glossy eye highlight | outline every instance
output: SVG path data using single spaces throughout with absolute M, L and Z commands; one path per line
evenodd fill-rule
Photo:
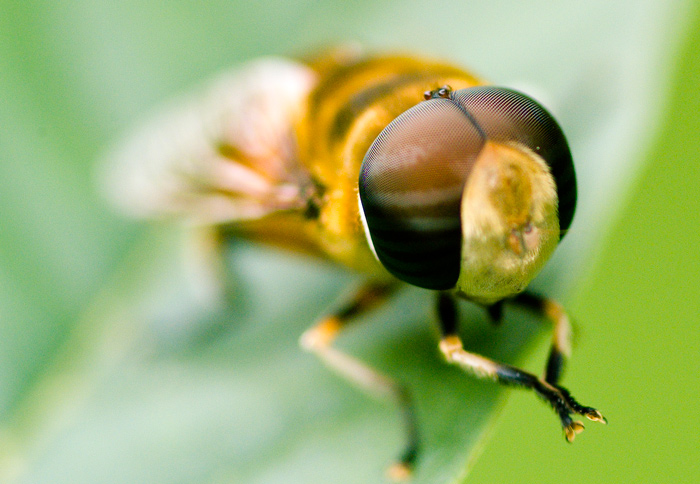
M 364 216 L 377 257 L 390 272 L 399 278 L 417 286 L 432 289 L 445 289 L 454 286 L 459 274 L 459 262 L 461 247 L 460 204 L 464 183 L 484 141 L 477 128 L 454 102 L 448 99 L 437 98 L 426 101 L 407 111 L 392 122 L 373 143 L 364 160 L 360 174 L 359 191 Z

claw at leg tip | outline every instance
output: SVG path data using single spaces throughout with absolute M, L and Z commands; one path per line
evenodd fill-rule
M 592 412 L 589 412 L 586 416 L 589 420 L 599 422 L 604 424 L 608 424 L 607 419 L 598 411 L 596 410 Z
M 571 444 L 574 440 L 576 435 L 584 430 L 584 425 L 579 421 L 572 421 L 569 425 L 565 427 L 566 440 Z

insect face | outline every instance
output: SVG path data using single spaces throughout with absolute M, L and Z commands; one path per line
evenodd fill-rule
M 476 87 L 453 92 L 442 89 L 425 94 L 429 99 L 401 115 L 382 132 L 367 153 L 360 174 L 359 191 L 361 208 L 371 243 L 378 258 L 387 269 L 400 279 L 424 288 L 445 290 L 455 288 L 459 294 L 487 305 L 521 292 L 549 258 L 560 238 L 560 217 L 562 231 L 569 227 L 575 201 L 575 183 L 557 184 L 557 175 L 565 182 L 574 174 L 569 151 L 558 125 L 544 109 L 526 96 L 507 89 L 492 87 Z M 562 213 L 559 192 L 565 193 Z
M 493 142 L 487 142 L 481 152 L 465 186 L 461 208 L 462 236 L 462 252 L 460 277 L 456 284 L 458 292 L 474 300 L 488 304 L 521 292 L 538 272 L 553 252 L 559 240 L 559 228 L 556 206 L 556 190 L 547 166 L 537 156 L 520 146 L 511 146 Z

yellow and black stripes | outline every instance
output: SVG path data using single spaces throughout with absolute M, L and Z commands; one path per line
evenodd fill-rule
M 375 257 L 370 252 L 359 215 L 357 195 L 360 166 L 370 145 L 384 128 L 402 113 L 421 102 L 425 90 L 434 88 L 449 82 L 460 87 L 472 86 L 480 83 L 475 77 L 460 69 L 438 62 L 400 56 L 365 59 L 338 64 L 335 68 L 324 66 L 323 76 L 309 96 L 305 112 L 297 131 L 300 158 L 318 185 L 323 188 L 324 196 L 319 208 L 318 237 L 324 251 L 343 264 L 365 271 L 371 265 L 357 261 Z M 374 275 L 380 272 L 372 268 Z

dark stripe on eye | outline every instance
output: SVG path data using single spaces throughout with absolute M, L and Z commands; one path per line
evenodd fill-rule
M 391 267 L 393 271 L 401 275 L 401 280 L 420 287 L 431 288 L 448 286 L 445 281 L 456 281 L 459 276 L 460 264 L 455 259 L 452 245 L 452 241 L 461 239 L 461 231 L 458 226 L 456 229 L 428 233 L 425 238 L 417 237 L 414 230 L 399 230 L 393 229 L 382 233 L 378 233 L 372 238 L 380 245 L 374 250 L 382 253 L 382 262 L 385 267 Z M 453 286 L 455 282 L 449 282 Z
M 448 289 L 454 286 L 459 276 L 462 242 L 460 212 L 462 192 L 474 162 L 484 143 L 479 131 L 452 100 L 437 98 L 423 102 L 399 116 L 384 130 L 371 146 L 363 162 L 359 182 L 360 196 L 367 225 L 377 257 L 390 272 L 400 279 L 420 287 L 431 289 Z

